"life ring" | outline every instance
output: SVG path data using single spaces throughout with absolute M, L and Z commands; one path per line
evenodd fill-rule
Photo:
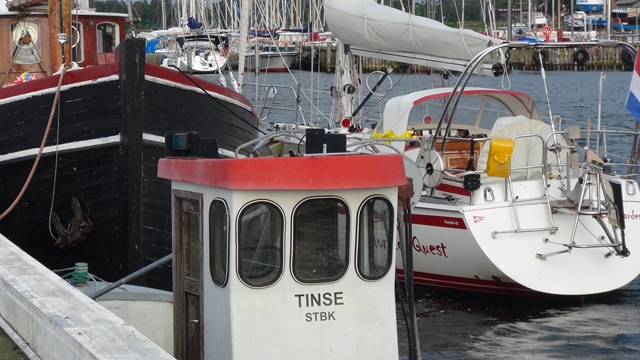
M 537 65 L 541 65 L 540 58 L 541 56 L 542 58 L 542 64 L 546 64 L 547 63 L 549 58 L 549 54 L 547 50 L 543 49 L 538 52 L 539 51 L 534 51 L 533 55 L 533 59 L 534 61 Z
M 550 42 L 550 34 L 552 33 L 552 29 L 550 26 L 546 25 L 547 26 L 544 26 L 542 31 L 545 37 L 545 42 Z
M 633 65 L 634 63 L 634 55 L 629 50 L 625 49 L 622 52 L 622 59 L 625 63 L 629 65 Z
M 573 53 L 573 59 L 577 64 L 582 65 L 586 63 L 589 59 L 590 55 L 586 49 L 579 49 Z

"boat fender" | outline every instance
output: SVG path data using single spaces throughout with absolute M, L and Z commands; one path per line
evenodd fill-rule
M 633 65 L 634 63 L 634 56 L 631 52 L 630 50 L 624 49 L 622 52 L 622 59 L 625 63 L 629 65 Z
M 573 53 L 573 61 L 580 65 L 584 64 L 588 61 L 590 56 L 587 50 L 585 49 L 579 49 Z
M 534 51 L 533 58 L 534 62 L 539 65 L 541 64 L 540 59 L 541 56 L 542 58 L 542 64 L 546 64 L 547 63 L 549 58 L 549 54 L 547 50 L 543 49 L 538 52 L 539 51 Z

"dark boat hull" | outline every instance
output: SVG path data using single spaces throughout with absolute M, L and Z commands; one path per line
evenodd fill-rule
M 114 281 L 172 252 L 171 225 L 170 182 L 157 177 L 157 162 L 164 154 L 163 136 L 170 131 L 198 131 L 201 137 L 216 138 L 221 149 L 232 150 L 258 135 L 257 118 L 247 100 L 227 89 L 183 75 L 175 71 L 144 63 L 144 39 L 127 39 L 120 45 L 119 62 L 66 73 L 60 95 L 60 113 L 56 111 L 43 153 L 31 182 L 17 206 L 0 222 L 0 232 L 50 269 L 70 268 L 77 262 L 88 262 L 90 273 L 109 281 Z M 4 212 L 20 192 L 32 168 L 45 131 L 59 78 L 55 76 L 0 90 L 0 123 L 4 127 L 0 149 L 0 170 L 3 188 L 0 207 Z M 78 200 L 84 214 L 93 225 L 85 240 L 75 247 L 63 250 L 56 247 L 49 228 L 51 212 L 56 212 L 65 228 L 73 217 L 72 197 Z M 171 290 L 171 267 L 163 267 L 142 277 L 137 284 Z

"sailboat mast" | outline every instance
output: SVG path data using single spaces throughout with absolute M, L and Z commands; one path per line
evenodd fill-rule
M 507 41 L 511 42 L 512 38 L 512 1 L 508 0 L 507 5 L 507 32 Z
M 167 28 L 166 21 L 166 13 L 165 4 L 165 0 L 161 0 L 161 4 L 162 22 L 162 28 L 165 29 Z
M 245 57 L 247 49 L 248 34 L 250 13 L 251 12 L 252 0 L 242 0 L 241 15 L 240 27 L 239 42 L 238 77 L 238 92 L 242 94 L 242 88 L 245 65 Z

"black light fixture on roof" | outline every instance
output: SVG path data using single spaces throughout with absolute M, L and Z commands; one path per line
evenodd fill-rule
M 197 132 L 193 131 L 174 131 L 165 134 L 165 157 L 203 158 L 218 158 L 218 150 L 217 139 L 209 138 L 201 138 Z

